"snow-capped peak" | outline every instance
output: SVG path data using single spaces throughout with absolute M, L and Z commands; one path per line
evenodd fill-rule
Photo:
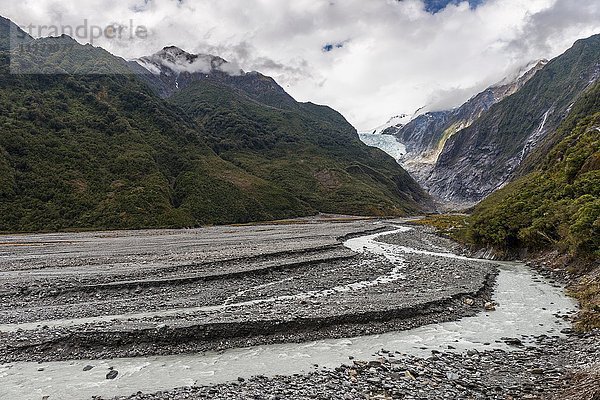
M 407 124 L 413 118 L 409 115 L 405 114 L 400 114 L 391 118 L 384 124 L 378 127 L 368 131 L 361 133 L 368 134 L 381 135 L 385 131 L 390 128 L 395 127 L 399 129 L 403 126 Z
M 240 75 L 244 73 L 237 64 L 228 62 L 222 58 L 210 55 L 202 54 L 191 54 L 175 46 L 169 46 L 150 56 L 143 57 L 135 60 L 138 64 L 153 74 L 159 75 L 164 74 L 170 76 L 184 73 L 188 73 L 192 74 L 196 73 L 209 74 L 215 71 L 219 71 L 224 72 L 230 75 Z

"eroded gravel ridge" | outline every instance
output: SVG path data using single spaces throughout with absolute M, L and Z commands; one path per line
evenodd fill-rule
M 156 354 L 167 354 L 280 342 L 361 335 L 410 328 L 429 323 L 445 321 L 476 313 L 489 298 L 496 271 L 494 264 L 474 260 L 449 258 L 446 254 L 402 254 L 401 275 L 385 257 L 355 253 L 343 247 L 341 240 L 368 232 L 396 229 L 394 224 L 353 221 L 238 227 L 220 227 L 186 231 L 121 232 L 97 234 L 34 235 L 3 238 L 0 256 L 0 292 L 3 302 L 0 308 L 0 362 L 126 357 Z M 383 239 L 410 247 L 416 243 L 435 244 L 435 251 L 449 253 L 456 249 L 450 241 L 441 242 L 427 230 L 414 228 L 411 234 Z M 474 301 L 465 305 L 466 297 Z

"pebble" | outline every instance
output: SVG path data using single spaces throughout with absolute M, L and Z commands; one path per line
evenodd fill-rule
M 372 360 L 354 360 L 352 366 L 343 365 L 334 369 L 320 370 L 304 375 L 268 377 L 260 376 L 233 383 L 212 386 L 190 387 L 152 394 L 139 394 L 129 397 L 118 397 L 113 400 L 161 400 L 204 399 L 209 400 L 252 399 L 261 400 L 276 399 L 295 400 L 318 399 L 368 400 L 383 399 L 425 400 L 460 399 L 537 399 L 566 400 L 593 399 L 594 389 L 600 394 L 600 374 L 592 368 L 598 364 L 598 344 L 600 340 L 600 330 L 584 335 L 573 335 L 563 338 L 544 336 L 530 338 L 536 346 L 518 347 L 511 351 L 494 350 L 468 353 L 442 352 L 433 357 L 423 358 L 399 354 L 393 359 L 379 356 Z M 587 398 L 578 392 L 575 397 L 568 397 L 578 382 L 571 380 L 575 376 L 583 380 L 590 394 Z
M 118 371 L 114 370 L 112 370 L 107 373 L 106 378 L 108 380 L 114 380 L 118 375 L 119 374 Z

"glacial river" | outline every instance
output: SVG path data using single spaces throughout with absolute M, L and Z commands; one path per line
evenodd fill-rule
M 425 326 L 407 331 L 343 339 L 323 340 L 298 344 L 280 344 L 197 354 L 106 360 L 90 360 L 42 363 L 16 363 L 0 365 L 0 399 L 23 400 L 47 399 L 54 400 L 88 399 L 100 395 L 106 398 L 119 395 L 129 395 L 138 391 L 153 392 L 187 386 L 226 382 L 253 375 L 284 375 L 309 372 L 316 366 L 333 368 L 348 362 L 350 356 L 359 359 L 371 359 L 375 353 L 383 349 L 421 356 L 431 355 L 431 350 L 447 351 L 449 345 L 460 351 L 471 349 L 481 350 L 495 348 L 510 350 L 500 339 L 504 337 L 519 337 L 523 335 L 558 335 L 568 324 L 558 320 L 553 314 L 574 311 L 577 304 L 565 295 L 562 289 L 552 286 L 523 265 L 515 263 L 501 263 L 494 299 L 499 305 L 495 312 L 485 312 L 453 322 Z M 364 285 L 384 284 L 387 280 L 402 279 L 403 253 L 421 253 L 456 258 L 463 258 L 452 254 L 428 252 L 377 242 L 378 234 L 348 240 L 345 245 L 356 252 L 369 252 L 384 256 L 397 266 L 390 275 L 373 282 L 363 282 L 349 289 L 358 290 Z M 110 366 L 119 372 L 117 379 L 107 380 L 106 375 Z M 82 371 L 88 365 L 95 367 L 88 371 Z M 398 228 L 403 232 L 410 228 Z M 347 290 L 341 287 L 331 290 Z

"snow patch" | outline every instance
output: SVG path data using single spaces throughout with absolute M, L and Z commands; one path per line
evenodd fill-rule
M 369 131 L 361 132 L 363 134 L 379 135 L 383 134 L 383 132 L 389 128 L 394 127 L 398 127 L 398 129 L 405 125 L 412 120 L 412 117 L 406 114 L 401 114 L 391 118 L 384 124 L 373 129 Z
M 167 47 L 159 52 L 150 56 L 134 60 L 141 66 L 153 74 L 158 75 L 164 74 L 168 76 L 179 75 L 186 72 L 190 74 L 198 73 L 209 74 L 214 71 L 220 71 L 232 76 L 238 76 L 243 74 L 243 72 L 237 63 L 230 63 L 221 58 L 210 55 L 200 54 L 190 54 L 176 47 Z
M 135 62 L 142 67 L 147 70 L 151 73 L 155 75 L 159 75 L 161 74 L 161 70 L 156 64 L 152 63 L 147 60 L 143 59 L 139 59 L 135 60 Z

